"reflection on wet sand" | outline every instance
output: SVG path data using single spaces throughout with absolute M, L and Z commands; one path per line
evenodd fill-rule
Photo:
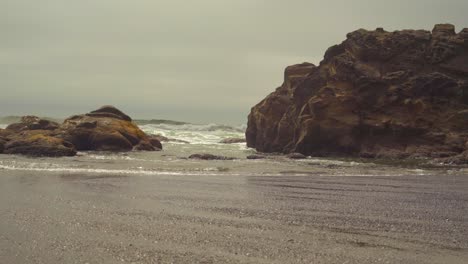
M 468 178 L 464 176 L 404 176 L 400 177 L 300 176 L 251 176 L 151 175 L 129 176 L 100 174 L 38 173 L 15 171 L 0 171 L 0 263 L 227 263 L 370 263 L 465 263 L 468 256 L 468 209 Z

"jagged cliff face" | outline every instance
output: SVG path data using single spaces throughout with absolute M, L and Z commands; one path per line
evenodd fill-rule
M 263 152 L 298 152 L 309 155 L 351 155 L 391 157 L 451 156 L 464 152 L 468 133 L 468 29 L 464 29 L 456 35 L 454 25 L 435 25 L 433 32 L 421 30 L 408 30 L 389 32 L 379 29 L 374 31 L 360 30 L 348 34 L 344 42 L 328 49 L 322 62 L 317 66 L 307 63 L 286 67 L 284 84 L 252 108 L 249 117 L 246 135 L 248 146 Z

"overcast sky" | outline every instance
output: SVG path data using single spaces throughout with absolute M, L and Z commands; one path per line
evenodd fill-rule
M 182 0 L 0 0 L 0 115 L 34 114 L 60 117 L 87 112 L 105 104 L 113 104 L 135 118 L 162 118 L 198 122 L 243 123 L 251 107 L 281 84 L 285 66 L 306 61 L 318 64 L 327 48 L 344 40 L 346 33 L 359 28 L 374 29 L 379 26 L 389 30 L 409 28 L 431 29 L 435 23 L 448 22 L 455 24 L 458 31 L 468 26 L 468 0 L 342 0 Z

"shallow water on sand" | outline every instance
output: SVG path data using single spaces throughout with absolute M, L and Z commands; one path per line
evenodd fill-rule
M 262 160 L 248 160 L 245 156 L 256 153 L 254 150 L 246 148 L 244 144 L 233 144 L 229 145 L 219 144 L 206 145 L 170 143 L 166 143 L 162 152 L 140 152 L 118 153 L 96 152 L 80 152 L 76 157 L 48 158 L 35 158 L 7 155 L 0 155 L 0 170 L 40 171 L 47 172 L 88 173 L 142 175 L 249 175 L 334 175 L 338 176 L 349 175 L 396 175 L 413 175 L 448 174 L 467 174 L 467 168 L 433 167 L 422 167 L 417 164 L 394 164 L 377 161 L 333 159 L 327 158 L 310 158 L 302 160 L 291 160 L 283 156 L 270 156 Z M 193 153 L 209 153 L 237 158 L 234 160 L 222 160 L 216 161 L 194 160 L 186 158 Z
M 31 158 L 19 156 L 0 155 L 0 170 L 43 171 L 77 173 L 98 173 L 160 175 L 180 175 L 184 174 L 197 175 L 408 175 L 449 174 L 463 174 L 468 172 L 466 168 L 436 167 L 423 166 L 425 162 L 410 163 L 345 159 L 321 158 L 310 158 L 303 160 L 291 160 L 279 155 L 268 155 L 266 160 L 247 160 L 246 155 L 257 154 L 255 150 L 246 147 L 246 143 L 230 144 L 221 144 L 220 141 L 227 138 L 240 138 L 244 137 L 245 126 L 232 126 L 212 124 L 190 124 L 186 123 L 174 124 L 170 121 L 163 121 L 159 123 L 144 124 L 139 126 L 148 134 L 159 134 L 173 139 L 182 140 L 189 143 L 163 142 L 163 152 L 138 152 L 118 153 L 96 152 L 80 152 L 76 157 L 48 158 Z M 236 158 L 233 160 L 217 161 L 191 160 L 187 157 L 196 153 L 206 153 Z

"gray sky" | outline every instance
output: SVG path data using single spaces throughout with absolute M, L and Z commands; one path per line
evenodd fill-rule
M 0 115 L 21 114 L 32 114 L 63 117 L 76 113 L 86 112 L 104 104 L 113 104 L 135 118 L 162 118 L 198 122 L 243 123 L 251 107 L 281 84 L 285 66 L 306 61 L 318 64 L 327 48 L 344 40 L 346 33 L 359 28 L 374 29 L 381 26 L 388 30 L 408 28 L 431 29 L 435 23 L 448 22 L 455 24 L 458 31 L 468 26 L 468 0 L 356 0 L 350 1 L 278 0 L 65 0 L 0 0 Z

